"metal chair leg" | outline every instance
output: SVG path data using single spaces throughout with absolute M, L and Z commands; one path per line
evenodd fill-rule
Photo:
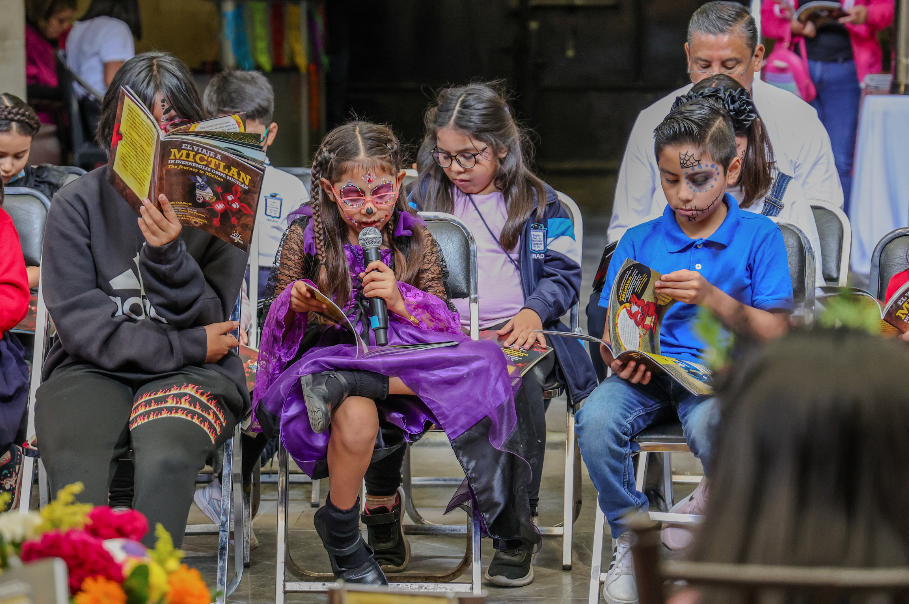
M 644 491 L 645 475 L 647 467 L 648 456 L 646 452 L 642 451 L 638 453 L 638 459 L 636 471 L 635 484 L 636 489 L 639 493 Z
M 597 503 L 591 565 L 588 600 L 588 604 L 598 604 L 601 582 L 603 547 L 605 528 L 605 516 L 598 503 Z
M 664 500 L 666 501 L 667 509 L 668 510 L 672 508 L 674 504 L 673 485 L 672 469 L 671 452 L 663 452 L 663 462 Z
M 49 494 L 50 489 L 46 469 L 41 458 L 38 459 L 39 493 L 39 507 L 42 508 L 46 506 L 50 501 Z
M 238 586 L 242 578 L 245 533 L 242 510 L 236 506 L 243 506 L 243 497 L 242 480 L 240 476 L 240 429 L 238 424 L 231 438 L 226 441 L 223 447 L 223 452 L 221 488 L 222 502 L 218 537 L 219 538 L 216 587 L 218 592 L 217 603 L 223 604 Z M 234 534 L 234 576 L 228 580 L 231 528 Z M 241 513 L 236 516 L 235 511 Z
M 18 508 L 20 513 L 28 513 L 30 506 L 33 486 L 34 482 L 35 466 L 36 459 L 31 457 L 24 457 L 21 471 L 22 474 L 19 501 L 17 502 Z
M 310 501 L 311 508 L 316 508 L 320 507 L 320 490 L 321 480 L 312 480 L 311 483 L 312 487 L 311 496 L 311 503 Z
M 279 438 L 278 456 L 279 460 L 278 481 L 277 526 L 277 535 L 276 584 L 275 600 L 276 604 L 284 604 L 285 596 L 286 569 L 288 528 L 288 475 L 287 471 L 288 457 L 287 452 Z
M 471 546 L 471 552 L 472 590 L 473 594 L 478 596 L 482 594 L 482 568 L 481 563 L 482 547 L 480 523 L 476 516 L 477 512 L 471 507 L 470 514 Z
M 572 552 L 574 505 L 574 483 L 576 458 L 575 453 L 575 416 L 570 404 L 567 411 L 566 430 L 566 451 L 563 496 L 562 570 L 572 570 Z

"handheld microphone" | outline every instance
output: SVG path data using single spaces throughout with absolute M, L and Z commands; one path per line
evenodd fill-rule
M 383 346 L 387 345 L 388 318 L 386 301 L 379 297 L 369 298 L 370 312 L 370 325 L 374 332 L 377 345 Z M 365 265 L 381 259 L 380 247 L 383 239 L 380 231 L 374 227 L 366 227 L 359 232 L 358 242 L 363 250 Z

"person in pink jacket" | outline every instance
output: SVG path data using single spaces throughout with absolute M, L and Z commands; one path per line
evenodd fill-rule
M 861 90 L 860 85 L 866 75 L 882 72 L 882 51 L 877 39 L 877 32 L 892 24 L 894 16 L 894 0 L 842 0 L 845 17 L 817 26 L 812 22 L 802 23 L 792 18 L 799 4 L 798 0 L 770 0 L 762 4 L 762 35 L 767 38 L 783 39 L 790 32 L 792 36 L 804 38 L 807 52 L 809 72 L 817 90 L 817 96 L 811 103 L 815 108 L 830 137 L 836 164 L 844 194 L 844 210 L 848 212 L 851 190 L 853 160 Z

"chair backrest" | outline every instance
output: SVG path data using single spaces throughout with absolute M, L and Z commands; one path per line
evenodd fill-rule
M 842 596 L 858 592 L 875 596 L 866 601 L 883 602 L 903 602 L 909 587 L 909 568 L 852 568 L 789 566 L 669 561 L 661 563 L 660 524 L 641 516 L 628 521 L 633 535 L 631 542 L 635 578 L 639 604 L 664 604 L 666 600 L 664 589 L 666 581 L 683 581 L 695 587 L 709 585 L 742 592 L 745 601 L 762 601 L 759 594 L 772 592 L 775 600 L 786 601 L 784 589 L 798 590 L 802 600 L 808 602 L 813 601 L 804 590 L 816 590 L 824 595 L 824 601 L 840 601 L 834 595 Z
M 86 170 L 79 167 L 73 166 L 61 166 L 61 168 L 68 174 L 64 181 L 63 186 L 65 186 L 69 184 L 83 175 L 86 174 Z
M 31 189 L 20 187 L 9 187 L 4 190 L 4 198 L 3 209 L 9 214 L 18 233 L 26 266 L 39 266 L 41 257 L 45 226 L 50 203 L 48 199 L 41 193 Z
M 818 233 L 821 250 L 815 250 L 820 252 L 822 264 L 821 268 L 823 278 L 827 285 L 845 286 L 847 282 L 851 249 L 851 226 L 844 212 L 838 207 L 827 202 L 819 201 L 812 201 L 811 206 Z
M 478 337 L 478 271 L 476 243 L 473 234 L 464 222 L 450 214 L 435 212 L 422 212 L 418 214 L 426 221 L 428 229 L 442 250 L 448 269 L 448 278 L 446 284 L 452 298 L 468 298 L 470 306 L 470 332 L 472 339 Z
M 310 187 L 311 189 L 311 168 L 305 167 L 281 167 L 280 170 L 296 177 L 303 182 L 307 193 L 311 194 Z
M 612 257 L 617 247 L 618 242 L 612 242 L 605 246 L 593 283 L 593 291 L 602 292 Z
M 793 316 L 802 319 L 807 325 L 813 321 L 814 308 L 815 276 L 815 255 L 809 239 L 801 229 L 792 223 L 773 218 L 780 228 L 786 249 L 795 305 Z
M 583 220 L 581 211 L 576 202 L 565 193 L 557 191 L 557 194 L 562 205 L 568 213 L 572 221 L 576 247 L 578 251 L 580 263 L 583 250 Z M 573 331 L 579 331 L 579 303 L 572 306 L 569 312 L 569 328 Z
M 879 299 L 883 299 L 890 280 L 896 274 L 909 269 L 909 228 L 901 228 L 888 233 L 876 246 L 872 254 L 869 292 Z

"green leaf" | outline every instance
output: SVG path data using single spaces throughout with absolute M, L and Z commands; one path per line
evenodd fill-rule
M 704 361 L 715 373 L 725 367 L 730 362 L 730 351 L 734 344 L 734 336 L 726 330 L 721 321 L 708 310 L 701 308 L 694 323 L 694 334 L 705 344 Z
M 123 584 L 123 588 L 127 595 L 127 604 L 148 604 L 149 599 L 148 595 L 149 589 L 149 567 L 145 564 L 140 564 L 134 568 Z
M 877 336 L 881 333 L 881 321 L 879 309 L 875 303 L 864 296 L 850 293 L 848 289 L 843 289 L 840 294 L 825 298 L 823 302 L 824 309 L 817 319 L 823 327 L 847 327 L 866 331 Z

